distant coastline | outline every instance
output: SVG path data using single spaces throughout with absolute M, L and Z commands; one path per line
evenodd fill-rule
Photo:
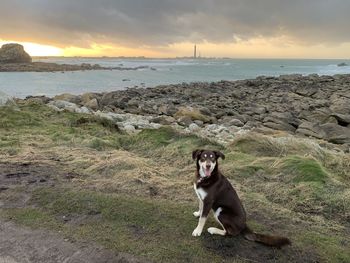
M 74 71 L 97 70 L 134 70 L 143 69 L 149 67 L 142 66 L 131 68 L 133 67 L 104 67 L 98 64 L 81 63 L 80 65 L 68 64 L 48 63 L 46 62 L 34 62 L 30 63 L 12 63 L 0 64 L 0 72 L 59 72 Z

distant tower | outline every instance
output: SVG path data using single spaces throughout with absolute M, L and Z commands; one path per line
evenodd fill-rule
M 193 56 L 195 60 L 197 58 L 196 49 L 196 45 L 194 45 L 194 56 Z

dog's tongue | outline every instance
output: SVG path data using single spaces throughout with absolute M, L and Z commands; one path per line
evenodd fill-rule
M 205 169 L 204 171 L 206 176 L 210 176 L 211 172 L 210 171 L 210 167 L 209 169 Z

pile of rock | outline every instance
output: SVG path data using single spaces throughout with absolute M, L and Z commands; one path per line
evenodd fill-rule
M 63 100 L 76 104 L 80 111 L 90 110 L 116 114 L 131 114 L 135 116 L 142 116 L 153 123 L 181 127 L 184 131 L 200 133 L 204 136 L 230 140 L 234 134 L 257 127 L 259 129 L 284 131 L 288 133 L 314 137 L 338 144 L 350 145 L 350 75 L 321 76 L 315 75 L 304 76 L 298 75 L 289 75 L 277 77 L 259 77 L 252 80 L 224 81 L 213 83 L 197 83 L 160 86 L 153 88 L 131 88 L 126 90 L 103 93 L 87 93 L 80 96 L 68 94 L 57 96 L 53 100 Z

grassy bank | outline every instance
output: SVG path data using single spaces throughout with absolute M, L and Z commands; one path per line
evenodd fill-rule
M 252 134 L 237 137 L 233 144 L 224 147 L 214 142 L 191 135 L 183 135 L 169 128 L 154 130 L 145 130 L 136 135 L 122 134 L 114 124 L 106 120 L 85 115 L 53 111 L 43 105 L 31 104 L 12 108 L 0 107 L 0 150 L 1 162 L 4 169 L 2 182 L 8 189 L 0 192 L 1 217 L 36 228 L 46 228 L 58 231 L 71 240 L 88 240 L 117 251 L 127 252 L 157 262 L 243 262 L 247 261 L 266 262 L 348 262 L 350 258 L 349 220 L 350 216 L 350 155 L 320 147 L 316 142 L 298 138 Z M 196 210 L 197 202 L 191 183 L 195 166 L 191 158 L 191 151 L 197 148 L 214 148 L 223 151 L 227 158 L 221 162 L 221 168 L 237 190 L 247 210 L 250 226 L 257 231 L 287 235 L 293 242 L 293 246 L 278 250 L 269 248 L 247 241 L 240 237 L 226 238 L 211 236 L 207 233 L 196 239 L 190 236 L 197 223 L 191 212 Z M 12 181 L 4 175 L 18 171 L 20 180 Z M 206 227 L 217 225 L 211 218 Z

